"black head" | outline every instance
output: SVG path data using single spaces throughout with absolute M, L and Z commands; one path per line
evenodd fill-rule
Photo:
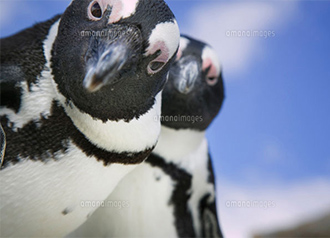
M 166 80 L 166 75 L 173 60 L 179 44 L 179 30 L 173 14 L 163 0 L 74 0 L 62 15 L 56 39 L 53 46 L 52 55 L 52 66 L 54 77 L 60 91 L 65 97 L 82 111 L 104 121 L 109 120 L 118 120 L 123 119 L 127 121 L 138 117 L 148 111 L 154 103 L 155 97 L 162 89 Z
M 186 36 L 181 36 L 180 43 L 180 47 L 178 51 L 176 59 L 171 68 L 169 74 L 169 79 L 163 91 L 162 108 L 162 124 L 168 127 L 179 129 L 187 129 L 204 130 L 207 128 L 218 113 L 222 105 L 224 98 L 224 89 L 220 64 L 216 53 L 211 47 L 204 43 Z

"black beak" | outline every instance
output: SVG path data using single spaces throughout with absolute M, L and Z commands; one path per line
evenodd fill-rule
M 93 38 L 90 45 L 87 53 L 85 59 L 88 70 L 83 81 L 83 86 L 90 92 L 96 92 L 104 86 L 114 84 L 118 81 L 118 74 L 126 64 L 134 62 L 134 56 L 138 55 L 137 52 L 140 48 L 140 39 L 141 35 L 139 30 L 128 26 L 120 27 L 121 26 L 116 26 L 109 29 L 109 35 L 103 38 Z
M 102 54 L 100 58 L 94 66 L 90 67 L 84 79 L 83 84 L 86 89 L 91 92 L 94 92 L 98 90 L 103 86 L 109 84 L 114 83 L 114 77 L 121 69 L 127 61 L 129 57 L 129 54 L 127 49 L 124 45 L 120 44 L 116 44 L 114 45 L 110 45 L 108 49 Z
M 188 56 L 182 58 L 178 61 L 176 66 L 172 69 L 171 70 L 172 77 L 174 78 L 174 86 L 180 93 L 187 94 L 192 91 L 192 90 L 199 75 L 200 67 L 200 65 L 197 60 L 193 57 Z

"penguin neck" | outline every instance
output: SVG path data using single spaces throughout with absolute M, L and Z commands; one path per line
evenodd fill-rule
M 124 152 L 132 152 L 132 153 L 145 151 L 154 147 L 158 138 L 160 131 L 160 120 L 155 118 L 160 118 L 161 98 L 161 91 L 156 95 L 154 105 L 144 114 L 137 119 L 135 118 L 127 122 L 123 120 L 113 121 L 109 120 L 105 122 L 101 120 L 94 118 L 88 114 L 81 111 L 71 102 L 66 99 L 59 91 L 56 83 L 52 77 L 49 77 L 55 92 L 55 98 L 61 105 L 64 109 L 66 113 L 71 119 L 76 128 L 93 144 L 98 147 L 107 151 L 119 153 Z M 44 50 L 46 58 L 46 66 L 51 70 L 50 62 L 51 60 L 51 52 L 58 30 L 60 19 L 57 22 L 53 24 L 49 31 L 48 37 L 44 42 Z
M 125 152 L 132 152 L 132 153 L 144 151 L 153 148 L 157 141 L 160 131 L 160 121 L 154 119 L 160 117 L 161 93 L 156 96 L 155 102 L 151 109 L 147 112 L 139 117 L 139 119 L 133 119 L 128 122 L 123 120 L 113 121 L 109 120 L 105 122 L 101 120 L 93 118 L 88 114 L 81 111 L 72 103 L 67 104 L 64 97 L 60 101 L 65 110 L 66 114 L 70 117 L 73 123 L 79 131 L 83 133 L 86 138 L 93 144 L 100 148 L 118 153 Z
M 207 141 L 205 135 L 205 131 L 199 131 L 188 129 L 173 129 L 168 127 L 162 126 L 161 129 L 161 133 L 157 144 L 153 152 L 155 154 L 161 157 L 168 162 L 172 162 L 176 164 L 181 163 L 186 159 L 190 160 L 189 159 L 190 155 L 195 154 L 200 147 L 204 145 L 207 149 Z

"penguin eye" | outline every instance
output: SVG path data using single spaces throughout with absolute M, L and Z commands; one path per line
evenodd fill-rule
M 203 65 L 202 67 L 203 71 L 207 73 L 206 76 L 206 81 L 209 86 L 211 86 L 215 85 L 218 81 L 218 71 L 216 67 L 213 63 L 211 59 L 205 59 L 207 60 L 203 60 Z
M 158 71 L 163 67 L 165 63 L 163 62 L 156 61 L 152 61 L 151 63 L 150 61 L 148 68 L 149 66 L 150 71 L 152 71 L 154 73 Z
M 97 2 L 92 6 L 91 11 L 92 15 L 97 18 L 101 18 L 102 14 L 102 11 L 100 6 Z
M 147 68 L 148 74 L 154 74 L 158 72 L 163 68 L 167 61 L 167 55 L 162 53 L 161 50 L 158 50 L 156 53 L 158 56 L 149 63 Z
M 217 77 L 207 77 L 206 80 L 207 84 L 211 86 L 215 85 L 216 84 L 218 80 Z
M 207 69 L 208 71 L 206 77 L 206 81 L 209 86 L 211 86 L 215 85 L 218 81 L 218 76 L 215 70 L 215 68 L 212 63 Z
M 101 7 L 99 3 L 97 2 L 99 1 L 94 1 L 89 5 L 88 14 L 89 18 L 92 20 L 100 20 L 103 14 L 102 8 Z

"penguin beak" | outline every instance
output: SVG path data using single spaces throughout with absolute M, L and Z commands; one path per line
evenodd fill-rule
M 199 75 L 200 64 L 193 58 L 188 56 L 181 59 L 177 62 L 177 65 L 174 70 L 171 70 L 171 73 L 174 79 L 174 86 L 179 92 L 183 94 L 187 94 L 192 91 L 192 90 Z
M 111 24 L 106 30 L 109 35 L 94 37 L 90 39 L 89 46 L 85 55 L 86 68 L 87 68 L 85 77 L 83 81 L 83 87 L 90 92 L 96 92 L 106 85 L 111 85 L 117 83 L 121 77 L 119 77 L 121 71 L 122 72 L 132 70 L 134 63 L 138 60 L 142 46 L 142 35 L 140 31 L 137 27 L 129 25 Z
M 101 56 L 95 65 L 90 68 L 87 73 L 85 77 L 83 82 L 83 86 L 90 92 L 94 92 L 98 90 L 103 86 L 109 84 L 115 83 L 114 77 L 122 68 L 127 61 L 129 57 L 129 51 L 126 46 L 120 43 L 116 43 L 109 46 Z

